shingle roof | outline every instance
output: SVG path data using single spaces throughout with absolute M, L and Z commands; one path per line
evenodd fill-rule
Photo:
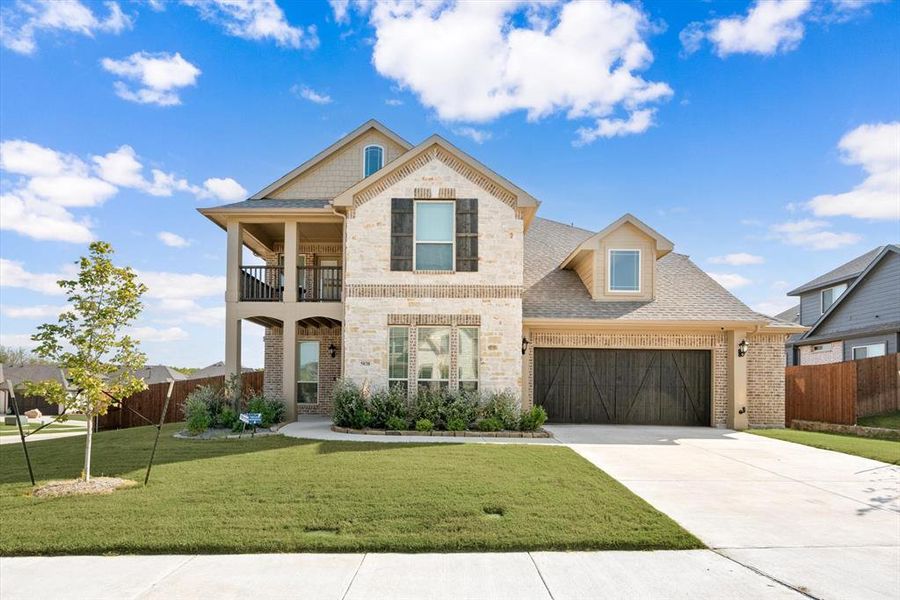
M 788 295 L 799 295 L 805 292 L 834 283 L 838 283 L 855 277 L 860 274 L 879 253 L 883 250 L 884 246 L 879 246 L 872 250 L 847 262 L 832 270 L 812 280 L 789 292 Z
M 262 210 L 281 209 L 312 209 L 325 208 L 330 205 L 330 200 L 324 199 L 274 199 L 267 198 L 263 199 L 250 199 L 234 203 L 210 208 L 210 210 L 229 210 L 242 211 L 258 209 Z
M 799 323 L 800 311 L 800 305 L 799 303 L 794 306 L 778 314 L 774 315 L 774 318 L 782 321 L 794 323 Z
M 11 379 L 17 387 L 26 381 L 37 382 L 52 380 L 65 384 L 60 367 L 52 364 L 33 364 L 17 366 L 2 365 L 0 382 L 4 382 Z
M 698 268 L 686 255 L 670 253 L 657 261 L 656 299 L 649 301 L 635 301 L 613 302 L 593 300 L 575 271 L 559 269 L 559 265 L 573 248 L 592 235 L 592 232 L 546 219 L 536 218 L 525 236 L 525 292 L 523 302 L 523 314 L 525 318 L 574 318 L 587 319 L 733 321 L 768 321 L 772 326 L 791 325 L 754 312 Z
M 226 376 L 226 366 L 224 362 L 220 361 L 193 372 L 187 378 L 192 380 L 197 379 L 221 376 Z M 251 368 L 243 367 L 241 372 L 250 372 L 254 370 Z

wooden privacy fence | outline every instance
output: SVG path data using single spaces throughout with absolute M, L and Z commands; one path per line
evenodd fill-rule
M 786 367 L 785 379 L 785 424 L 789 427 L 794 419 L 851 425 L 855 425 L 859 417 L 900 410 L 900 354 L 896 354 L 831 364 Z
M 155 424 L 159 422 L 165 402 L 168 386 L 167 382 L 148 385 L 147 389 L 134 395 L 123 401 L 123 407 L 112 407 L 106 414 L 98 418 L 97 430 L 129 428 L 150 424 L 132 411 L 139 413 Z M 201 386 L 224 386 L 225 376 L 175 381 L 165 420 L 166 423 L 184 420 L 183 406 L 184 400 L 192 391 Z M 251 390 L 261 391 L 263 387 L 263 371 L 245 372 L 242 377 L 242 385 L 245 393 Z

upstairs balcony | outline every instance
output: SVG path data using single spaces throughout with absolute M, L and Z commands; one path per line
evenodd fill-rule
M 240 268 L 241 274 L 239 299 L 243 302 L 280 302 L 284 301 L 285 276 L 285 266 L 243 265 Z M 316 266 L 314 267 L 296 267 L 297 295 L 297 302 L 342 302 L 342 266 Z

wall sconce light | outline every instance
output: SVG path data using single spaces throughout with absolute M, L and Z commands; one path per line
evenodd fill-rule
M 337 350 L 336 346 L 332 343 L 328 346 L 328 350 L 332 359 L 336 357 Z
M 526 354 L 528 345 L 531 343 L 527 338 L 523 337 L 522 340 L 522 354 L 524 355 Z
M 746 339 L 742 339 L 738 345 L 738 357 L 744 357 L 748 351 L 749 345 Z

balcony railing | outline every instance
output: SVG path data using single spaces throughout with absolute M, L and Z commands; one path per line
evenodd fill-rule
M 342 284 L 342 267 L 328 266 L 297 267 L 298 302 L 341 302 Z M 284 267 L 251 265 L 253 266 L 241 266 L 241 282 L 240 301 L 279 302 L 283 300 L 284 278 Z

